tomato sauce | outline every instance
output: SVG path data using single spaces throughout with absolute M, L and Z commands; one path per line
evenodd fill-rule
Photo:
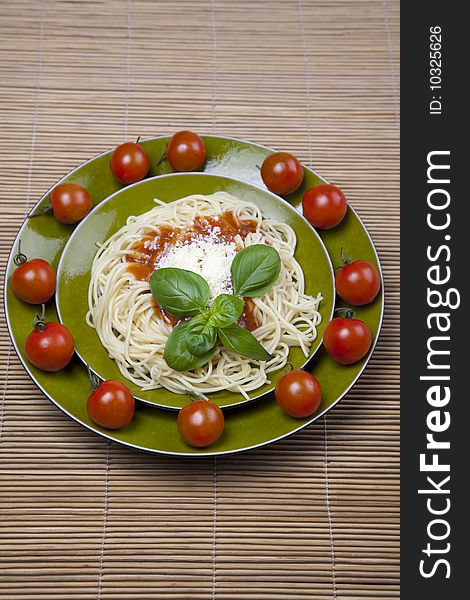
M 226 212 L 219 216 L 207 216 L 196 217 L 191 225 L 184 229 L 173 227 L 163 226 L 157 231 L 147 234 L 134 244 L 132 251 L 126 257 L 128 264 L 127 270 L 138 280 L 148 281 L 158 260 L 168 246 L 183 242 L 188 243 L 197 238 L 214 235 L 222 242 L 233 242 L 238 234 L 243 240 L 248 234 L 256 231 L 256 220 L 241 220 L 236 217 L 233 212 Z
M 258 328 L 259 324 L 255 316 L 254 311 L 256 306 L 253 300 L 249 298 L 245 298 L 244 301 L 245 303 L 243 312 L 238 322 L 239 325 L 243 327 L 249 331 L 253 331 Z
M 161 226 L 158 231 L 148 233 L 135 243 L 126 257 L 128 265 L 126 270 L 138 280 L 145 281 L 149 280 L 161 255 L 166 251 L 168 247 L 180 243 L 190 243 L 193 239 L 209 236 L 216 236 L 220 242 L 234 242 L 237 235 L 244 239 L 248 234 L 256 232 L 256 220 L 238 219 L 233 212 L 226 212 L 218 216 L 197 216 L 189 227 L 183 229 L 175 227 Z M 258 324 L 254 315 L 254 301 L 246 299 L 243 313 L 238 323 L 250 331 L 257 328 Z M 183 319 L 167 314 L 155 303 L 155 310 L 158 317 L 175 326 Z
M 163 320 L 168 323 L 173 327 L 176 327 L 180 322 L 184 320 L 184 318 L 175 316 L 168 313 L 162 309 L 156 301 L 152 298 L 152 302 L 154 309 L 155 313 L 160 320 Z
M 181 229 L 162 226 L 158 231 L 147 234 L 134 244 L 132 249 L 133 253 L 125 256 L 128 263 L 127 272 L 131 273 L 137 280 L 148 281 L 154 270 L 154 267 L 160 256 L 169 245 L 174 245 L 181 233 Z

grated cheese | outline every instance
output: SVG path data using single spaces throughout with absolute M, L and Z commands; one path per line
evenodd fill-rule
M 211 302 L 219 295 L 224 293 L 229 294 L 233 293 L 230 268 L 238 249 L 234 242 L 223 242 L 217 236 L 221 228 L 215 227 L 209 236 L 203 236 L 184 241 L 177 242 L 173 245 L 169 246 L 160 257 L 154 268 L 174 267 L 188 270 L 196 273 L 203 277 L 207 282 L 211 291 Z

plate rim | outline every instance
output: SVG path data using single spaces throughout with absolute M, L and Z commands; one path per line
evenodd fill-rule
M 335 295 L 335 270 L 329 253 L 324 242 L 316 230 L 300 212 L 285 199 L 268 190 L 239 178 L 209 172 L 209 173 L 195 171 L 193 172 L 180 172 L 170 173 L 149 177 L 124 187 L 106 197 L 89 212 L 77 225 L 71 233 L 63 248 L 56 268 L 57 284 L 54 299 L 56 309 L 60 323 L 64 324 L 59 302 L 60 294 L 60 275 L 63 269 L 62 261 L 69 246 L 79 233 L 80 229 L 88 220 L 100 208 L 127 190 L 139 186 L 145 182 L 177 177 L 184 177 L 201 176 L 205 178 L 217 178 L 234 182 L 257 189 L 268 195 L 291 211 L 307 225 L 310 231 L 312 231 L 320 245 L 326 258 L 331 277 L 329 291 L 332 295 L 332 302 L 329 314 L 324 317 L 328 323 L 333 317 L 336 303 Z M 240 408 L 260 399 L 274 391 L 274 384 L 269 389 L 246 400 L 239 392 L 234 394 L 234 398 L 242 396 L 238 401 L 219 407 L 223 410 L 228 410 L 239 407 Z M 174 412 L 179 411 L 180 407 L 171 406 L 144 399 L 134 394 L 135 399 L 149 406 Z M 312 360 L 323 344 L 323 335 L 314 351 L 305 358 L 298 369 L 303 369 Z M 75 347 L 75 353 L 86 368 L 88 368 L 103 381 L 103 377 L 84 359 L 79 351 Z M 208 392 L 207 396 L 209 400 L 213 394 Z
M 21 233 L 28 223 L 28 218 L 45 199 L 55 187 L 86 165 L 99 158 L 113 151 L 114 147 L 97 154 L 70 170 L 58 180 L 46 191 L 25 216 L 12 243 L 5 268 L 3 298 L 4 313 L 10 340 L 20 361 L 30 378 L 50 402 L 75 422 L 94 434 L 110 441 L 148 454 L 179 457 L 203 458 L 237 454 L 254 450 L 286 439 L 309 426 L 324 416 L 340 402 L 354 386 L 368 365 L 375 350 L 381 331 L 383 323 L 385 306 L 385 287 L 382 266 L 376 246 L 365 224 L 352 205 L 348 203 L 348 207 L 359 221 L 364 230 L 373 250 L 377 263 L 381 281 L 381 288 L 380 293 L 381 305 L 380 316 L 377 327 L 377 333 L 362 367 L 350 384 L 333 403 L 311 419 L 288 432 L 274 438 L 250 446 L 222 451 L 194 452 L 178 452 L 147 448 L 121 440 L 115 438 L 105 432 L 95 429 L 70 413 L 49 394 L 35 378 L 19 350 L 11 328 L 7 294 L 8 290 L 8 276 L 14 256 L 14 250 Z M 202 136 L 234 141 L 255 146 L 271 152 L 277 151 L 275 148 L 240 138 L 215 134 L 198 134 Z M 300 163 L 322 181 L 329 184 L 328 180 L 306 164 Z M 170 138 L 171 134 L 153 136 L 142 139 L 142 142 Z

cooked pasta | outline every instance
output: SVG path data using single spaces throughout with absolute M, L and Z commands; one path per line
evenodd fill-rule
M 125 377 L 146 391 L 163 387 L 177 393 L 191 392 L 203 395 L 222 390 L 228 390 L 246 395 L 269 381 L 269 373 L 286 366 L 290 347 L 299 346 L 306 357 L 317 334 L 316 327 L 321 321 L 319 309 L 321 294 L 313 297 L 306 294 L 303 271 L 294 256 L 296 245 L 296 234 L 289 225 L 263 216 L 256 204 L 243 201 L 222 191 L 209 196 L 195 194 L 170 203 L 155 200 L 156 206 L 144 214 L 129 217 L 125 225 L 100 246 L 93 262 L 88 296 L 89 310 L 87 317 L 88 325 L 95 328 L 102 343 Z M 169 315 L 165 315 L 155 303 L 151 294 L 148 279 L 154 269 L 164 266 L 179 266 L 199 273 L 209 282 L 213 299 L 218 293 L 231 293 L 230 263 L 237 251 L 252 244 L 269 244 L 277 250 L 281 259 L 281 269 L 278 281 L 264 297 L 253 298 L 248 304 L 241 323 L 247 327 L 273 357 L 265 362 L 245 358 L 219 344 L 211 360 L 204 366 L 193 371 L 179 372 L 172 370 L 163 359 L 164 347 L 176 321 Z

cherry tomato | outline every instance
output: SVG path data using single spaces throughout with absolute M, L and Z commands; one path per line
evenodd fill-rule
M 36 258 L 19 265 L 12 274 L 11 283 L 13 291 L 17 297 L 26 302 L 32 304 L 42 304 L 48 301 L 54 293 L 56 288 L 56 273 L 50 264 L 46 261 L 42 259 Z
M 27 357 L 33 365 L 42 370 L 51 372 L 60 370 L 66 366 L 70 361 L 74 352 L 74 341 L 70 332 L 64 325 L 54 322 L 42 322 L 37 325 L 29 335 L 26 341 L 25 350 Z
M 102 383 L 89 397 L 87 401 L 87 410 L 90 417 L 94 422 L 103 427 L 109 429 L 119 429 L 126 426 L 131 420 L 134 414 L 135 408 L 135 400 L 128 387 L 120 381 L 114 380 L 107 380 Z
M 342 191 L 335 186 L 328 184 L 320 184 L 309 188 L 305 193 L 302 200 L 303 214 L 314 227 L 321 229 L 329 229 L 339 224 L 345 217 L 347 210 L 347 201 Z
M 110 168 L 115 178 L 120 182 L 124 184 L 130 184 L 139 181 L 145 177 L 149 171 L 150 167 L 150 159 L 145 149 L 139 144 L 135 142 L 125 142 L 116 148 L 113 153 L 110 160 Z
M 56 186 L 50 193 L 50 198 L 53 214 L 57 221 L 64 224 L 75 224 L 84 218 L 92 208 L 92 201 L 90 196 L 86 189 L 79 185 L 74 183 L 64 183 Z
M 321 402 L 322 395 L 320 385 L 315 377 L 303 370 L 292 370 L 283 375 L 276 384 L 275 389 L 275 397 L 278 404 L 288 415 L 298 418 L 303 418 L 312 415 L 318 408 Z
M 200 448 L 208 446 L 216 442 L 220 437 L 224 428 L 224 416 L 222 410 L 215 404 L 209 401 L 203 400 L 199 400 L 191 403 L 180 410 L 177 419 L 177 426 L 180 434 L 184 441 L 191 446 Z
M 292 193 L 301 185 L 304 175 L 303 168 L 299 161 L 291 154 L 286 152 L 275 152 L 267 157 L 263 162 L 261 168 L 261 176 L 267 188 L 274 193 L 281 195 L 287 195 Z
M 177 171 L 182 172 L 193 171 L 199 168 L 204 162 L 206 158 L 206 151 L 204 142 L 196 133 L 186 130 L 177 132 L 173 135 L 170 141 L 166 152 L 167 158 L 171 166 Z
M 371 333 L 369 327 L 361 320 L 350 318 L 336 318 L 329 322 L 325 329 L 323 340 L 324 346 L 326 350 L 336 362 L 346 365 L 354 363 L 358 361 L 366 355 L 370 348 L 372 339 Z
M 342 299 L 352 305 L 358 306 L 367 304 L 373 301 L 379 292 L 381 283 L 379 273 L 376 267 L 370 262 L 363 260 L 357 260 L 343 266 L 337 274 L 335 280 L 336 291 Z

